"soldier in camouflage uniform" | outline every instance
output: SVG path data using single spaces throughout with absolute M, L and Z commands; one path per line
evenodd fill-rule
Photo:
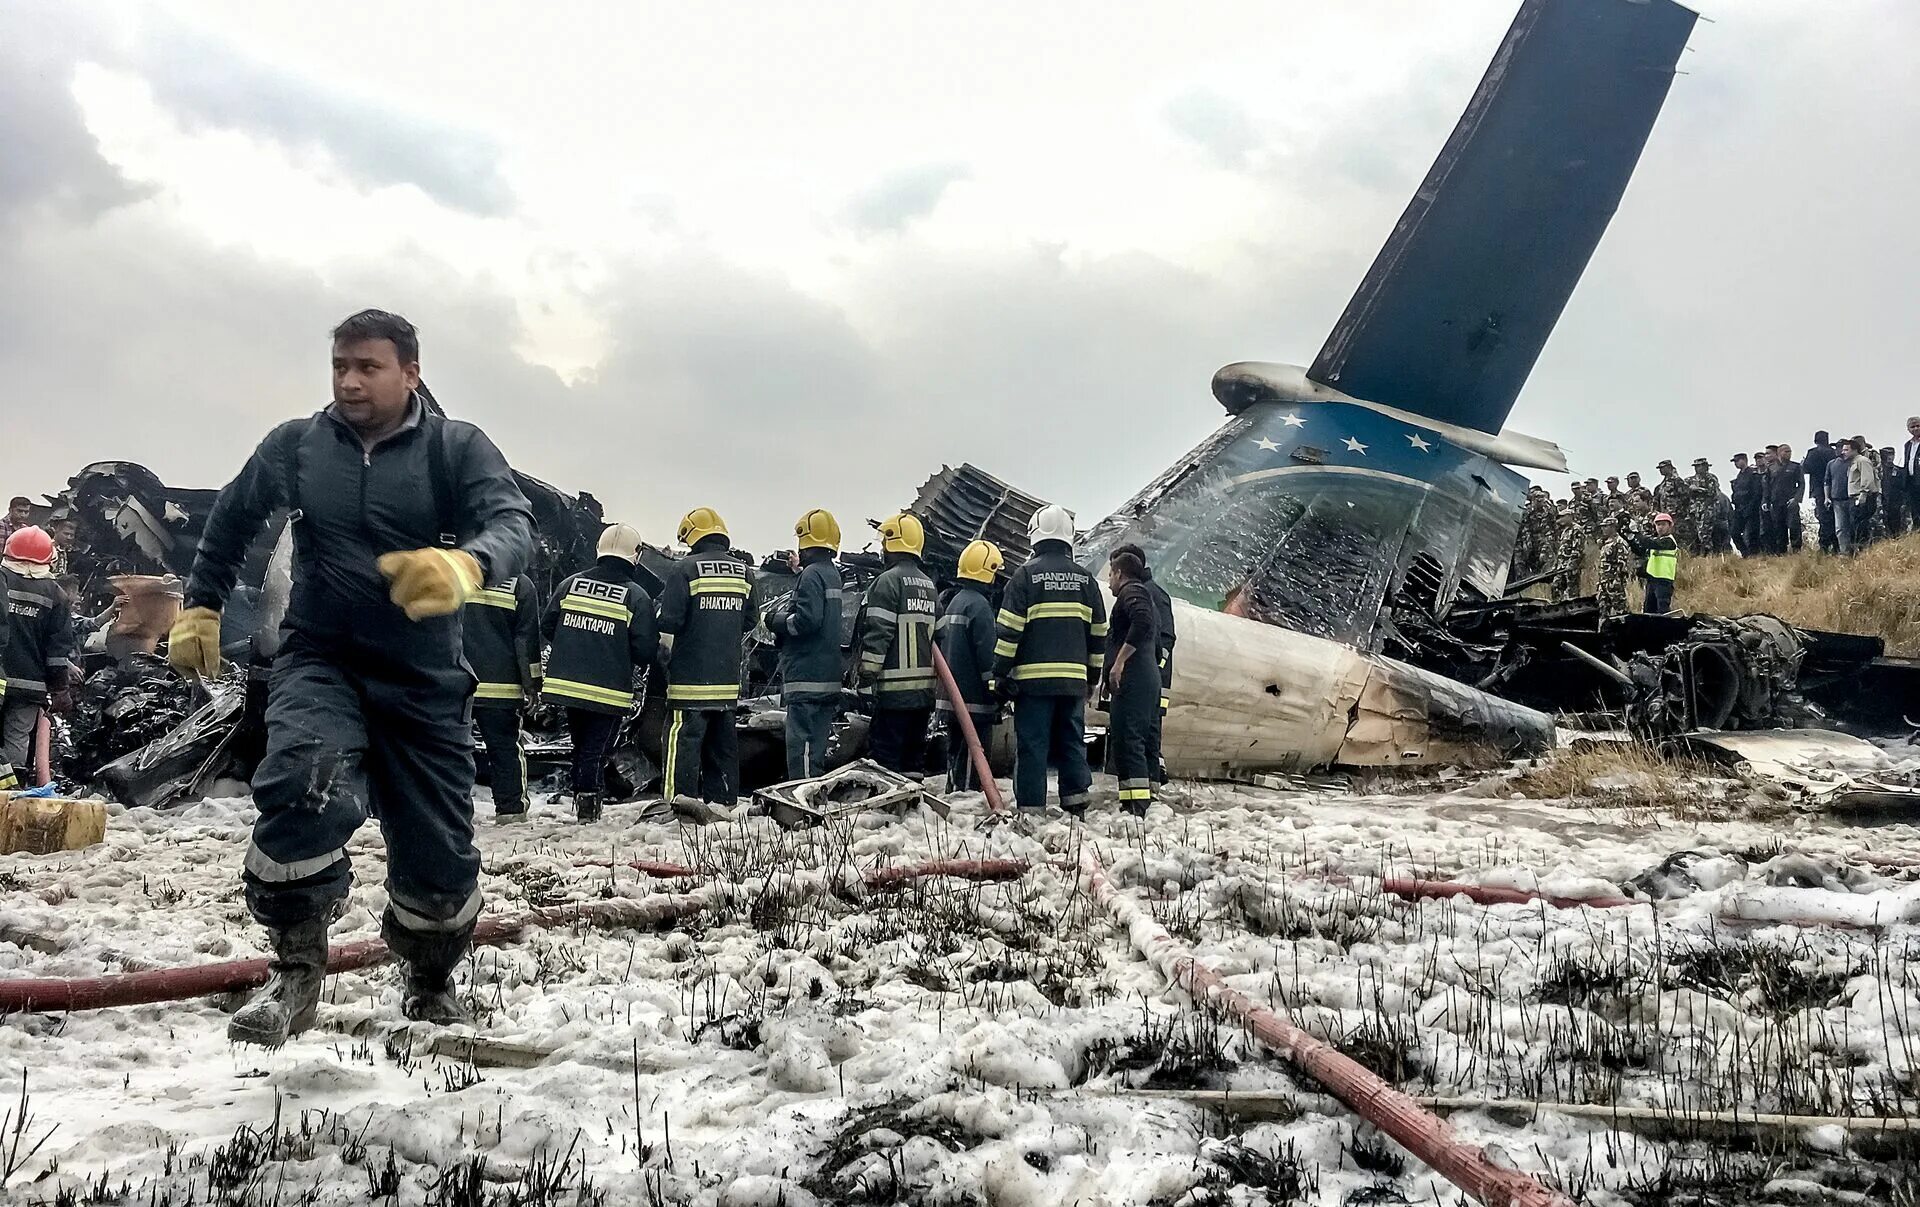
M 1554 508 L 1551 497 L 1544 488 L 1536 485 L 1529 488 L 1512 560 L 1510 579 L 1516 580 L 1536 575 L 1552 567 L 1554 555 Z
M 1648 515 L 1653 514 L 1653 493 L 1641 483 L 1640 475 L 1635 471 L 1626 475 L 1626 488 L 1623 493 L 1628 507 L 1637 510 L 1637 505 L 1644 504 Z
M 1652 489 L 1652 504 L 1656 513 L 1666 513 L 1673 517 L 1675 538 L 1682 548 L 1690 549 L 1693 543 L 1692 528 L 1689 518 L 1691 495 L 1685 480 L 1680 477 L 1672 461 L 1664 459 L 1657 466 L 1661 479 Z
M 1683 537 L 1683 543 L 1696 555 L 1724 552 L 1722 539 L 1719 534 L 1719 519 L 1717 505 L 1720 498 L 1720 485 L 1716 475 L 1710 472 L 1710 461 L 1703 457 L 1693 461 L 1693 475 L 1685 480 L 1687 492 L 1687 511 L 1685 521 L 1680 526 L 1688 535 Z
M 1597 572 L 1596 596 L 1601 622 L 1629 612 L 1628 587 L 1634 576 L 1634 557 L 1626 541 L 1621 537 L 1617 520 L 1610 517 L 1601 524 Z
M 1556 602 L 1578 597 L 1586 553 L 1586 543 L 1576 505 L 1569 502 L 1560 508 L 1557 518 L 1557 538 L 1558 548 L 1553 581 L 1553 597 Z
M 1601 488 L 1599 480 L 1595 478 L 1588 478 L 1584 484 L 1584 488 L 1587 530 L 1596 537 L 1600 524 L 1608 513 L 1607 499 Z

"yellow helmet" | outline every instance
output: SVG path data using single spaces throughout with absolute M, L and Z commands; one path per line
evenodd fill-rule
M 807 512 L 796 522 L 794 531 L 798 539 L 798 549 L 824 548 L 838 550 L 841 543 L 841 530 L 834 516 L 824 509 L 814 509 Z
M 925 534 L 921 519 L 909 512 L 899 512 L 883 521 L 879 529 L 882 538 L 883 550 L 888 553 L 903 552 L 918 556 L 924 552 Z
M 990 584 L 1004 565 L 1004 558 L 999 548 L 994 543 L 984 540 L 975 540 L 964 549 L 958 561 L 957 577 Z
M 710 535 L 727 535 L 726 524 L 712 508 L 700 507 L 688 512 L 681 520 L 677 532 L 677 539 L 681 545 L 691 546 Z

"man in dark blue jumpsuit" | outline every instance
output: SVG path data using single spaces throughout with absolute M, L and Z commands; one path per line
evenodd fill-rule
M 418 394 L 418 337 L 406 319 L 366 310 L 333 331 L 334 403 L 314 416 L 285 422 L 268 434 L 210 512 L 168 651 L 171 662 L 194 674 L 219 672 L 219 617 L 248 545 L 271 513 L 286 507 L 294 534 L 294 586 L 269 687 L 267 749 L 252 781 L 258 813 L 243 878 L 249 909 L 271 934 L 271 980 L 230 1022 L 229 1038 L 272 1046 L 312 1025 L 327 957 L 327 926 L 344 905 L 351 881 L 346 845 L 368 816 L 377 816 L 386 840 L 388 901 L 382 935 L 408 967 L 403 1011 L 411 1018 L 448 1023 L 464 1015 L 451 990 L 451 972 L 465 954 L 481 902 L 472 815 L 471 711 L 475 680 L 463 657 L 459 608 L 487 584 L 498 585 L 523 570 L 532 548 L 532 513 L 498 450 L 478 428 L 431 413 Z

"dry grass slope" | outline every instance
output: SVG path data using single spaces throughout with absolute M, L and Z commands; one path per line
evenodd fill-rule
M 1920 533 L 1877 544 L 1851 560 L 1804 551 L 1790 556 L 1750 559 L 1735 557 L 1682 558 L 1675 591 L 1675 606 L 1681 610 L 1733 616 L 1765 612 L 1805 628 L 1878 635 L 1886 639 L 1889 654 L 1920 657 Z

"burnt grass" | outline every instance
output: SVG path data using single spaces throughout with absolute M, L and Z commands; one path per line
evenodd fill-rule
M 1181 1207 L 1226 1207 L 1243 1204 L 1264 1204 L 1268 1207 L 1291 1207 L 1307 1202 L 1319 1193 L 1317 1168 L 1301 1158 L 1291 1142 L 1279 1147 L 1272 1157 L 1236 1140 L 1209 1146 L 1203 1154 L 1200 1181 L 1177 1200 Z M 1148 1207 L 1172 1207 L 1173 1199 L 1150 1199 Z M 1247 1189 L 1256 1192 L 1252 1197 L 1246 1194 Z
M 1678 956 L 1671 968 L 1675 980 L 1732 998 L 1743 997 L 1756 989 L 1759 1007 L 1775 1015 L 1788 1015 L 1804 1009 L 1824 1008 L 1841 996 L 1848 981 L 1867 972 L 1864 959 L 1846 968 L 1814 972 L 1804 967 L 1812 953 L 1774 944 L 1742 941 L 1731 943 L 1716 942 Z
M 1161 1089 L 1214 1089 L 1223 1087 L 1226 1076 L 1239 1062 L 1228 1054 L 1239 1030 L 1218 1011 L 1204 1007 L 1176 1014 L 1154 1015 L 1144 1010 L 1141 1025 L 1124 1039 L 1095 1041 L 1087 1050 L 1078 1084 L 1105 1074 L 1118 1074 L 1125 1083 L 1136 1088 Z
M 1864 1204 L 1909 1207 L 1920 1202 L 1920 1168 L 1907 1161 L 1883 1163 L 1797 1159 L 1758 1154 L 1715 1152 L 1702 1157 L 1674 1160 L 1656 1172 L 1632 1177 L 1615 1190 L 1620 1200 L 1635 1207 L 1837 1207 Z
M 960 1125 L 951 1119 L 924 1114 L 913 1118 L 907 1112 L 920 1100 L 903 1097 L 849 1111 L 820 1155 L 817 1169 L 802 1182 L 802 1187 L 823 1203 L 846 1204 L 892 1204 L 917 1202 L 917 1196 L 906 1183 L 896 1153 L 869 1146 L 865 1137 L 881 1128 L 898 1134 L 903 1142 L 919 1137 L 929 1137 L 950 1152 L 968 1152 L 990 1138 Z M 888 1161 L 884 1172 L 862 1176 L 850 1185 L 841 1184 L 840 1175 L 857 1160 L 877 1151 Z

